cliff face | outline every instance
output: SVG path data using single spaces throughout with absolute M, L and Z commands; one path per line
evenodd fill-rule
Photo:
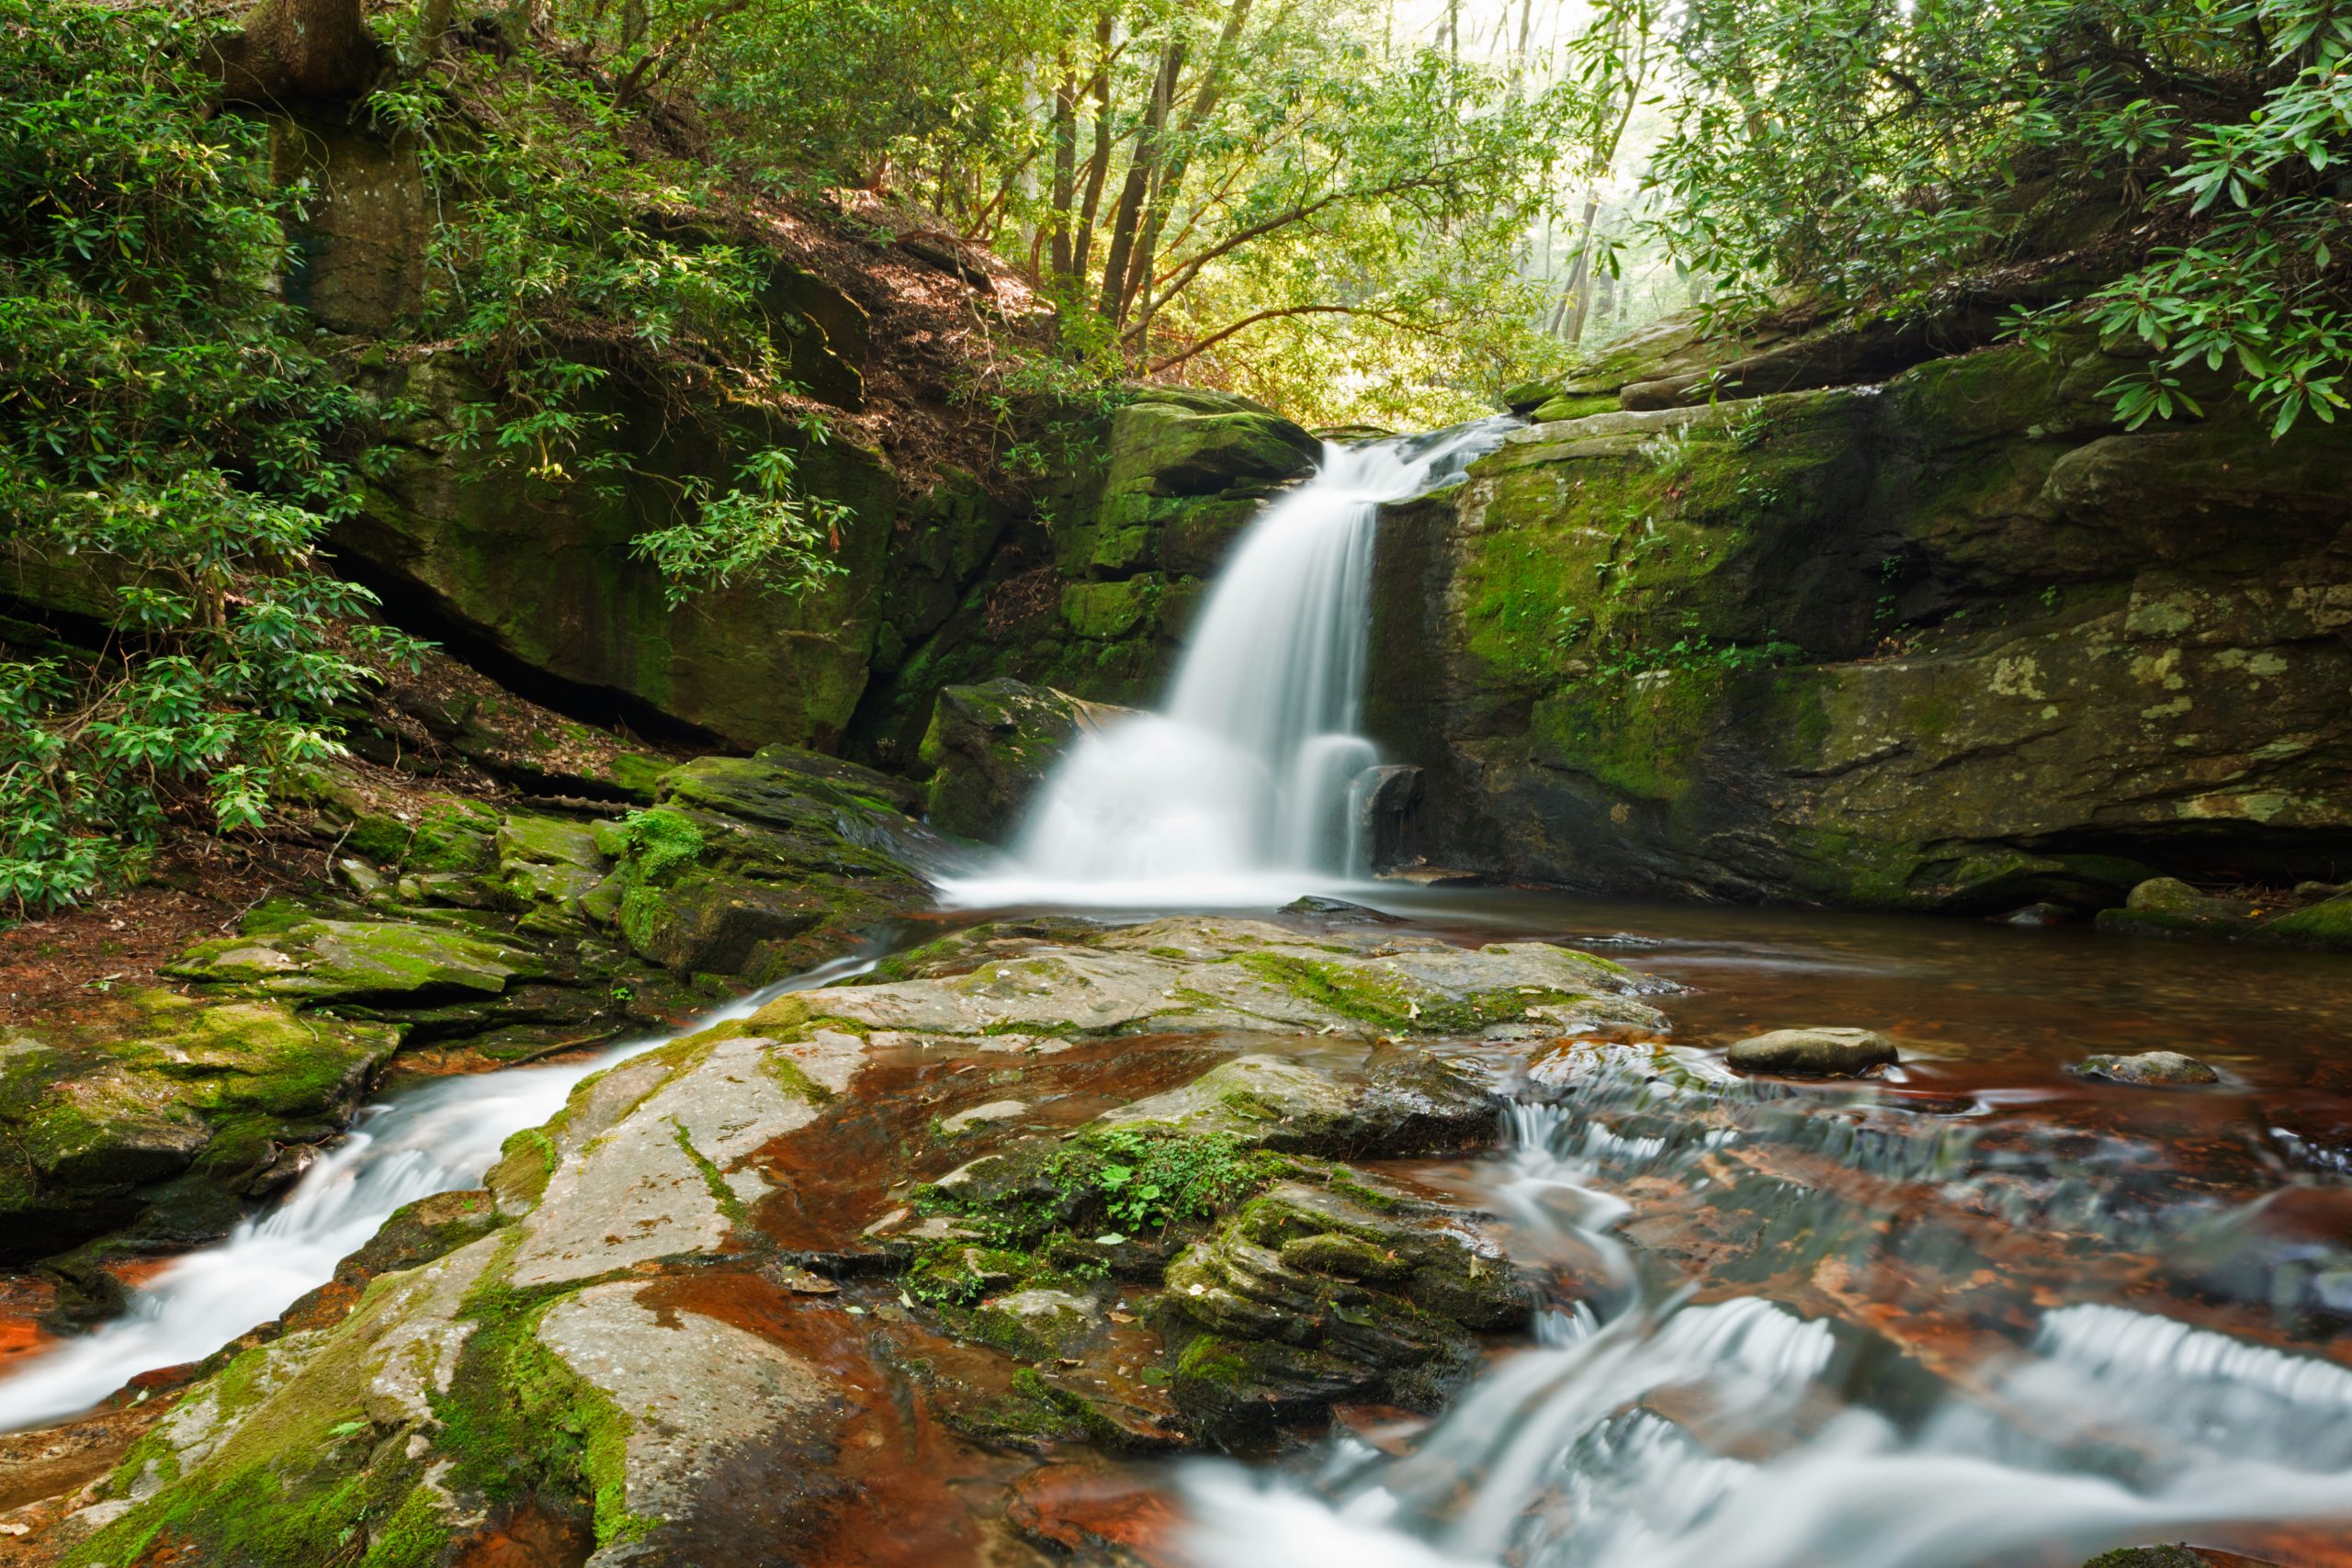
M 312 316 L 333 359 L 375 416 L 364 503 L 334 536 L 340 568 L 380 592 L 390 617 L 576 717 L 750 750 L 777 742 L 853 753 L 911 769 L 939 688 L 1010 675 L 1102 700 L 1136 700 L 1155 688 L 1203 581 L 1264 493 L 1311 468 L 1319 444 L 1266 409 L 1219 394 L 1148 388 L 1093 405 L 1027 408 L 1010 433 L 968 389 L 980 370 L 948 352 L 978 314 L 1018 327 L 1025 292 L 975 257 L 950 268 L 926 244 L 850 235 L 781 209 L 724 239 L 763 256 L 767 332 L 802 397 L 789 407 L 681 408 L 627 374 L 612 374 L 580 412 L 604 432 L 562 477 L 483 449 L 476 426 L 494 395 L 456 349 L 417 334 L 430 198 L 413 148 L 340 123 L 286 117 L 273 123 L 282 172 L 314 189 L 280 287 Z M 777 445 L 795 451 L 801 492 L 843 509 L 830 543 L 839 572 L 790 597 L 749 585 L 698 593 L 675 607 L 631 541 L 679 520 L 698 486 L 724 491 L 744 453 Z M 91 584 L 11 558 L 0 589 L 48 609 L 80 610 Z M 1023 483 L 1004 477 L 1031 425 L 1046 430 Z M 718 239 L 681 224 L 668 237 L 690 247 Z
M 2103 906 L 2154 872 L 2286 881 L 2342 876 L 2352 854 L 2352 433 L 2310 423 L 2275 444 L 2221 393 L 2206 421 L 2120 432 L 2094 394 L 2125 367 L 2086 344 L 2048 359 L 2014 347 L 1928 360 L 1879 383 L 1679 407 L 1705 395 L 1688 335 L 1667 333 L 1617 355 L 1599 376 L 1524 394 L 1537 418 L 1457 489 L 1391 513 L 1382 532 L 1373 706 L 1383 742 L 1432 772 L 1425 818 L 1430 858 L 1589 886 L 1899 908 L 1999 908 L 2042 897 Z M 1807 385 L 1803 355 L 1781 355 L 1781 385 Z

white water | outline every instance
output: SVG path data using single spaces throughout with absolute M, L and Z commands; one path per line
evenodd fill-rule
M 1374 538 L 1380 506 L 1424 493 L 1457 476 L 1471 459 L 1497 445 L 1513 422 L 1498 417 L 1425 436 L 1327 446 L 1317 472 L 1268 504 L 1239 543 L 1193 629 L 1166 706 L 1082 738 L 1056 768 L 1005 860 L 979 875 L 944 882 L 943 900 L 967 908 L 1045 904 L 1137 908 L 1262 906 L 1349 884 L 1351 877 L 1350 784 L 1378 757 L 1360 733 Z
M 1643 1174 L 1693 1170 L 1701 1145 L 1615 1139 L 1588 1118 L 1551 1107 L 1516 1107 L 1511 1157 L 1491 1197 L 1521 1234 L 1521 1257 L 1575 1262 L 1602 1283 L 1600 1314 L 1582 1305 L 1545 1314 L 1536 1346 L 1485 1372 L 1406 1456 L 1392 1459 L 1344 1438 L 1312 1479 L 1203 1463 L 1187 1472 L 1187 1560 L 1207 1568 L 1971 1568 L 2024 1551 L 2030 1562 L 2071 1564 L 2112 1545 L 2177 1540 L 2233 1522 L 2352 1521 L 2352 1371 L 2117 1306 L 2087 1303 L 2052 1309 L 2015 1355 L 1905 1421 L 1867 1406 L 1873 1379 L 1838 1376 L 1839 1341 L 1830 1326 L 1755 1296 L 1694 1306 L 1684 1291 L 1648 1291 L 1612 1231 L 1634 1211 L 1607 1189 Z M 1931 1178 L 1951 1156 L 1948 1149 L 1852 1155 L 1871 1174 Z M 1806 1222 L 1833 1235 L 1874 1220 L 1861 1207 L 1808 1210 Z M 1703 1143 L 1788 1131 L 1793 1110 Z
M 583 1077 L 682 1034 L 746 1015 L 783 991 L 812 988 L 871 968 L 872 959 L 848 957 L 731 1003 L 678 1032 L 623 1043 L 585 1063 L 518 1067 L 434 1082 L 363 1109 L 345 1141 L 308 1169 L 282 1201 L 241 1224 L 220 1245 L 182 1257 L 134 1292 L 126 1313 L 0 1377 L 0 1432 L 38 1426 L 87 1410 L 141 1371 L 197 1360 L 277 1314 L 333 1276 L 335 1264 L 368 1241 L 395 1210 L 425 1195 L 478 1185 L 508 1136 L 548 1121 Z

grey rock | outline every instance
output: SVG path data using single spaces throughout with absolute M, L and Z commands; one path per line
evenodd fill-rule
M 1003 1100 L 978 1105 L 944 1119 L 940 1123 L 940 1131 L 950 1135 L 956 1135 L 986 1124 L 1011 1120 L 1026 1112 L 1030 1108 L 1027 1102 L 1016 1100 Z
M 803 1442 L 820 1438 L 833 1426 L 831 1384 L 821 1373 L 767 1339 L 690 1310 L 658 1310 L 639 1303 L 639 1284 L 618 1281 L 588 1288 L 551 1308 L 538 1329 L 540 1340 L 629 1416 L 625 1461 L 626 1506 L 631 1515 L 660 1521 L 645 1538 L 616 1540 L 589 1560 L 593 1568 L 628 1563 L 684 1563 L 698 1561 L 688 1540 L 697 1523 L 716 1524 L 733 1540 L 771 1538 L 753 1518 L 701 1521 L 703 1513 L 788 1511 L 806 1481 L 785 1433 Z M 746 1468 L 775 1472 L 764 1489 L 747 1485 Z
M 2075 1071 L 2084 1077 L 2143 1087 L 2188 1087 L 2212 1085 L 2221 1081 L 2219 1073 L 2208 1064 L 2180 1053 L 2162 1050 L 2128 1055 L 2104 1055 L 2089 1057 L 2076 1066 Z
M 1875 1032 L 1853 1028 L 1808 1027 L 1776 1030 L 1736 1043 L 1727 1053 L 1727 1064 L 1740 1072 L 1825 1077 L 1853 1077 L 1899 1061 L 1899 1053 L 1892 1041 Z

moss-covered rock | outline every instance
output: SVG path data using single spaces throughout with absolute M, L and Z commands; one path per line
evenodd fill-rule
M 1168 1268 L 1166 1299 L 1170 1316 L 1192 1332 L 1182 1340 L 1171 1391 L 1180 1406 L 1213 1436 L 1227 1441 L 1263 1437 L 1272 1422 L 1317 1416 L 1337 1403 L 1369 1399 L 1429 1409 L 1477 1364 L 1475 1333 L 1523 1323 L 1529 1303 L 1499 1254 L 1465 1242 L 1449 1214 L 1356 1182 L 1347 1190 L 1312 1183 L 1284 1183 L 1250 1201 Z
M 981 685 L 943 688 L 920 749 L 922 762 L 932 772 L 925 799 L 927 820 L 941 830 L 973 839 L 999 841 L 1011 829 L 1023 805 L 1071 739 L 1125 716 L 1129 710 L 1085 701 L 1049 688 L 1032 688 L 1006 677 Z
M 898 480 L 879 454 L 841 435 L 817 446 L 782 421 L 737 433 L 736 446 L 797 446 L 799 484 L 844 508 L 835 558 L 845 570 L 791 598 L 748 584 L 702 594 L 690 605 L 672 607 L 655 570 L 631 554 L 631 540 L 671 514 L 681 482 L 734 483 L 733 459 L 700 427 L 671 419 L 661 407 L 616 396 L 605 410 L 619 423 L 612 439 L 643 471 L 618 486 L 553 482 L 453 455 L 462 407 L 484 395 L 452 355 L 427 354 L 372 374 L 367 389 L 390 405 L 422 409 L 388 431 L 390 459 L 369 486 L 360 513 L 336 530 L 337 550 L 499 652 L 579 691 L 617 694 L 622 705 L 749 747 L 777 739 L 831 746 L 842 735 L 864 687 L 878 621 L 882 565 L 901 503 Z
M 527 950 L 449 927 L 401 921 L 311 919 L 270 934 L 231 937 L 199 943 L 164 967 L 165 975 L 213 987 L 322 1004 L 425 1003 L 473 996 L 498 996 L 514 981 L 544 973 L 543 962 Z
M 2207 420 L 2118 434 L 2098 392 L 2121 365 L 2082 340 L 2046 358 L 2015 346 L 1917 363 L 1877 387 L 1722 399 L 1632 397 L 1633 385 L 1696 387 L 1706 358 L 1683 335 L 1637 344 L 1544 400 L 1625 391 L 1624 409 L 1532 425 L 1473 468 L 1467 485 L 1390 513 L 1379 540 L 1370 728 L 1387 751 L 1425 769 L 1424 848 L 1431 861 L 1590 885 L 1897 908 L 1995 910 L 2041 899 L 2097 909 L 2157 874 L 2293 883 L 2352 845 L 2352 720 L 2338 695 L 2352 683 L 2352 580 L 2335 544 L 2352 513 L 2340 482 L 2352 435 L 2317 424 L 2276 442 L 2223 393 Z
M 911 786 L 850 763 L 790 748 L 771 747 L 753 758 L 703 758 L 662 776 L 657 793 L 662 804 L 605 831 L 598 845 L 616 868 L 578 901 L 583 914 L 616 933 L 636 953 L 673 970 L 763 982 L 782 977 L 838 953 L 900 912 L 928 901 L 929 886 L 918 866 L 943 864 L 947 847 L 903 815 L 899 806 L 915 798 Z
M 1545 1007 L 1563 986 L 1518 985 L 1531 974 L 1611 991 L 1638 984 L 1615 967 L 1531 943 L 1469 952 L 1354 928 L 1341 936 L 1269 922 L 1182 919 L 1108 931 L 1077 922 L 981 930 L 935 943 L 891 982 L 797 993 L 587 1077 L 554 1120 L 512 1139 L 485 1188 L 407 1209 L 278 1328 L 209 1367 L 103 1486 L 76 1563 L 130 1562 L 161 1540 L 207 1562 L 419 1563 L 448 1561 L 524 1497 L 580 1518 L 606 1560 L 668 1565 L 740 1560 L 803 1540 L 834 1483 L 827 1461 L 851 1412 L 905 1395 L 954 1429 L 997 1446 L 1084 1443 L 1118 1452 L 1262 1437 L 1269 1420 L 1318 1413 L 1341 1397 L 1428 1404 L 1476 1359 L 1478 1335 L 1521 1323 L 1526 1305 L 1499 1258 L 1467 1237 L 1461 1221 L 1349 1169 L 1274 1149 L 1297 1135 L 1330 1147 L 1453 1147 L 1486 1100 L 1453 1067 L 1364 1039 L 1373 1030 L 1238 962 L 1267 953 L 1396 968 L 1375 995 L 1485 999 L 1450 1023 Z M 1043 1006 L 1097 1033 L 1149 1021 L 1144 976 L 1202 1043 L 1239 1027 L 1279 1038 L 1308 1021 L 1327 1029 L 1308 1066 L 1339 1091 L 1211 1072 L 1185 1100 L 1000 1145 L 876 1222 L 853 1212 L 819 1252 L 799 1234 L 809 1182 L 795 1161 L 876 1113 L 854 1099 L 866 1064 L 923 1045 L 1007 1058 Z M 746 820 L 668 805 L 600 838 L 598 852 L 669 875 L 703 865 L 709 835 Z M 721 788 L 787 818 L 817 794 L 703 770 L 705 804 Z M 884 1393 L 838 1371 L 839 1357 L 871 1353 L 907 1371 Z M 883 1291 L 813 1277 L 812 1261 L 900 1274 Z M 1105 1011 L 1102 987 L 1132 981 L 1132 1000 Z M 902 1328 L 922 1355 L 881 1348 Z M 792 1214 L 789 1252 L 768 1227 Z
M 1489 1140 L 1497 1124 L 1496 1102 L 1477 1081 L 1462 1070 L 1420 1052 L 1383 1048 L 1367 1059 L 1362 1077 L 1350 1081 L 1295 1060 L 1259 1055 L 1238 1056 L 1179 1089 L 1142 1100 L 1102 1118 L 1107 1125 L 1166 1130 L 1188 1137 L 1229 1137 L 1245 1145 L 1314 1154 L 1368 1156 L 1433 1152 L 1472 1146 Z
M 55 1253 L 107 1232 L 130 1230 L 141 1244 L 185 1242 L 217 1235 L 234 1220 L 240 1200 L 269 1186 L 272 1168 L 288 1149 L 326 1138 L 341 1127 L 399 1042 L 398 1032 L 382 1024 L 297 1014 L 280 1000 L 205 1003 L 161 991 L 136 992 L 73 1021 L 17 1027 L 0 1041 L 0 1134 L 15 1154 L 0 1175 L 0 1256 L 14 1261 Z

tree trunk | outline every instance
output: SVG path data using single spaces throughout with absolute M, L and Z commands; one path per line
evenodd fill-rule
M 348 98 L 365 92 L 374 82 L 379 64 L 379 46 L 364 21 L 361 0 L 264 0 L 245 17 L 239 32 L 223 37 L 215 46 L 210 64 L 230 100 L 267 105 L 297 100 Z
M 1192 141 L 1221 102 L 1231 61 L 1245 32 L 1252 0 L 1234 0 L 1209 62 L 1180 127 L 1176 150 L 1152 197 L 1144 231 L 1132 257 L 1123 288 L 1122 318 L 1140 310 L 1140 322 L 1147 333 L 1156 304 L 1148 296 L 1148 286 L 1166 225 L 1187 176 Z
M 1592 248 L 1596 234 L 1599 197 L 1597 192 L 1588 195 L 1580 226 L 1580 242 L 1561 301 L 1561 321 L 1555 321 L 1555 332 L 1572 345 L 1580 340 L 1589 310 L 1592 269 Z
M 423 52 L 429 58 L 439 53 L 453 22 L 455 0 L 426 0 L 420 11 L 418 37 Z
M 1145 205 L 1152 182 L 1177 78 L 1186 51 L 1181 40 L 1172 40 L 1165 46 L 1114 220 L 1098 308 L 1102 316 L 1116 324 L 1124 319 L 1129 265 Z
M 1073 253 L 1071 229 L 1072 209 L 1076 195 L 1076 109 L 1079 83 L 1065 53 L 1062 59 L 1052 124 L 1053 152 L 1050 202 L 1052 210 L 1051 268 L 1053 276 L 1066 288 L 1072 272 Z
M 1098 15 L 1096 33 L 1097 52 L 1096 68 L 1090 88 L 1095 103 L 1092 142 L 1070 274 L 1082 282 L 1087 273 L 1094 232 L 1113 147 L 1110 71 L 1114 22 L 1113 13 L 1105 11 Z

